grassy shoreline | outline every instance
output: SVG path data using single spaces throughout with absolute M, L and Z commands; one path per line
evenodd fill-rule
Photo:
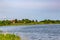
M 5 25 L 1 25 L 0 27 L 5 26 L 24 26 L 35 25 L 52 25 L 50 24 L 23 24 L 17 23 L 17 24 Z M 53 25 L 54 25 L 54 24 L 53 23 Z
M 0 40 L 21 40 L 21 38 L 20 37 L 13 34 L 10 34 L 6 33 L 8 34 L 5 33 L 1 34 L 0 32 Z

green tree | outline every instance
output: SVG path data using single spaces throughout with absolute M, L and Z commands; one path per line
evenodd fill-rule
M 19 20 L 15 19 L 15 23 L 18 23 L 18 21 Z
M 31 20 L 27 19 L 22 19 L 22 22 L 25 23 L 31 23 Z
M 2 23 L 2 25 L 10 25 L 12 23 L 8 20 L 3 20 Z
M 38 22 L 38 20 L 35 21 Z

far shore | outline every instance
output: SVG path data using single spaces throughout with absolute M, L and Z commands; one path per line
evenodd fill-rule
M 30 26 L 41 25 L 60 25 L 60 24 L 19 24 L 21 25 L 17 24 L 18 25 L 14 24 L 15 25 L 11 24 L 13 25 L 4 25 L 0 26 L 1 27 L 10 26 L 10 27 L 14 26 L 12 27 L 17 26 Z
M 51 19 L 46 20 L 48 19 L 40 21 L 36 20 L 23 19 L 21 20 L 15 19 L 13 20 L 0 20 L 0 26 L 19 26 L 32 25 L 39 25 L 52 24 L 60 24 L 60 20 L 49 20 Z

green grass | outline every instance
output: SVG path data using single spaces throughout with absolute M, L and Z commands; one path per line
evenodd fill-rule
M 0 34 L 0 40 L 21 40 L 21 38 L 20 37 L 13 34 L 9 34 L 3 35 L 5 34 Z
M 5 25 L 0 25 L 1 26 L 21 26 L 24 25 L 22 26 L 29 25 L 38 25 L 35 23 L 25 23 L 27 24 L 21 23 L 13 23 L 15 24 Z

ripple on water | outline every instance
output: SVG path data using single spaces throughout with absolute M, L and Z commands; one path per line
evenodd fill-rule
M 21 26 L 17 27 L 5 27 L 7 28 L 4 27 L 0 28 L 1 30 L 6 31 L 14 32 L 15 34 L 21 36 L 22 40 L 60 40 L 60 25 L 37 25 L 35 26 L 31 27 L 33 26 L 23 27 L 24 26 L 20 27 Z

